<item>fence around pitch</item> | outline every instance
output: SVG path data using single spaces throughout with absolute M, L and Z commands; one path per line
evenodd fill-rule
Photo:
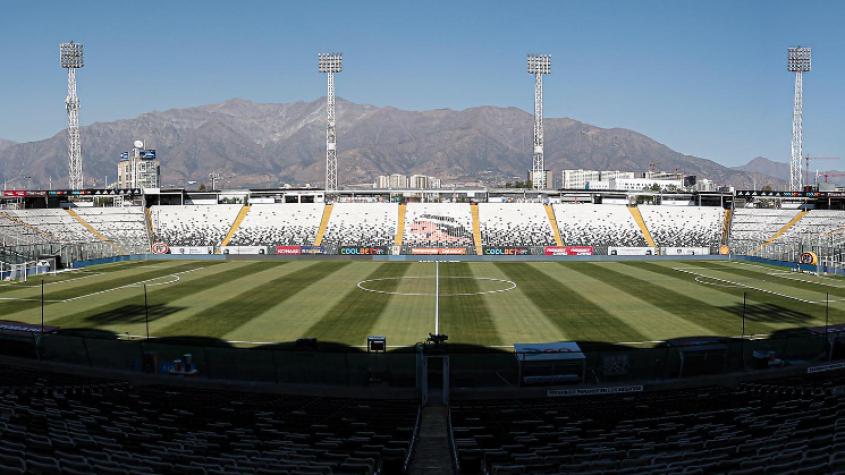
M 411 349 L 381 353 L 368 353 L 360 351 L 338 351 L 223 347 L 149 340 L 124 340 L 70 335 L 34 333 L 30 335 L 1 334 L 3 354 L 16 347 L 15 354 L 30 352 L 29 356 L 47 361 L 134 372 L 152 372 L 144 363 L 156 360 L 155 373 L 171 374 L 173 361 L 189 353 L 198 372 L 192 377 L 205 379 L 292 384 L 310 384 L 358 387 L 378 385 L 401 388 L 415 387 L 417 374 L 417 353 Z M 714 374 L 764 371 L 771 366 L 823 363 L 830 361 L 829 340 L 824 334 L 803 334 L 762 339 L 735 339 L 718 342 L 720 349 L 703 354 L 698 346 L 666 346 L 640 349 L 623 347 L 608 349 L 586 350 L 586 384 L 597 384 L 662 381 Z M 506 351 L 450 351 L 447 346 L 444 353 L 450 357 L 451 386 L 457 388 L 518 387 L 518 363 L 514 353 Z

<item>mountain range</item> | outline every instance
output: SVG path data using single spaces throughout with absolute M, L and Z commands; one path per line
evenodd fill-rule
M 325 99 L 281 104 L 267 104 L 235 99 L 217 104 L 145 113 L 132 119 L 95 123 L 81 128 L 82 146 L 86 185 L 101 186 L 107 177 L 113 182 L 120 153 L 129 149 L 135 139 L 144 140 L 148 148 L 158 149 L 164 185 L 183 186 L 189 180 L 207 184 L 209 172 L 220 171 L 226 187 L 276 187 L 285 183 L 323 186 L 325 151 Z M 484 106 L 460 110 L 443 109 L 415 111 L 353 103 L 338 98 L 337 115 L 339 182 L 342 187 L 371 184 L 378 175 L 395 173 L 439 176 L 446 183 L 500 185 L 508 181 L 525 180 L 531 161 L 532 114 L 517 108 Z M 680 153 L 640 133 L 625 128 L 601 128 L 568 118 L 545 118 L 545 158 L 547 168 L 553 170 L 557 186 L 562 168 L 644 171 L 653 168 L 713 179 L 714 183 L 742 188 L 768 185 L 781 189 L 785 183 L 782 176 L 763 168 L 729 168 L 710 160 Z M 57 183 L 64 183 L 68 172 L 64 130 L 47 139 L 24 143 L 0 141 L 0 178 L 11 179 L 31 176 L 33 186 L 46 186 L 49 176 Z
M 764 157 L 756 157 L 746 164 L 739 167 L 734 167 L 735 170 L 762 174 L 787 182 L 790 175 L 790 168 L 789 163 L 772 161 Z M 832 183 L 841 184 L 843 181 L 843 172 L 826 168 L 818 170 L 819 175 L 834 174 L 834 176 L 829 177 L 828 181 Z M 811 162 L 809 182 L 815 182 L 816 178 L 816 169 Z M 820 177 L 820 181 L 825 180 Z

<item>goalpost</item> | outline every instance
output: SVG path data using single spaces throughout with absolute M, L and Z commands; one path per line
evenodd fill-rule
M 43 275 L 55 275 L 57 269 L 55 257 L 45 257 L 40 259 L 16 263 L 9 263 L 0 261 L 0 279 L 7 281 L 27 282 L 28 278 Z

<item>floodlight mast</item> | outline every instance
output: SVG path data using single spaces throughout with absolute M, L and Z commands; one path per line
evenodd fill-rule
M 60 66 L 68 71 L 67 95 L 65 101 L 68 123 L 67 132 L 69 188 L 74 189 L 83 188 L 83 168 L 82 164 L 78 114 L 79 108 L 79 100 L 77 94 L 76 69 L 84 67 L 83 54 L 83 44 L 72 42 L 68 43 L 60 43 Z
M 528 64 L 528 72 L 534 75 L 535 79 L 534 102 L 533 152 L 532 169 L 532 187 L 539 190 L 546 188 L 546 178 L 544 162 L 543 112 L 543 75 L 550 74 L 551 70 L 551 56 L 547 54 L 529 54 L 527 58 Z
M 342 53 L 321 53 L 318 55 L 319 61 L 319 72 L 327 74 L 327 120 L 326 143 L 326 170 L 325 191 L 334 191 L 338 190 L 337 165 L 336 122 L 334 74 L 342 72 Z
M 803 73 L 811 71 L 811 48 L 801 47 L 790 47 L 788 51 L 788 71 L 795 73 L 791 151 L 790 170 L 790 186 L 792 191 L 801 191 L 803 183 L 802 169 L 803 145 Z

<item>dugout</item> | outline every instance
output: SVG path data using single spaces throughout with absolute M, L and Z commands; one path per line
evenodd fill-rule
M 682 338 L 667 342 L 665 346 L 675 349 L 679 359 L 678 378 L 722 373 L 726 370 L 728 362 L 729 345 L 719 338 Z
M 514 343 L 514 350 L 518 365 L 518 377 L 521 385 L 576 383 L 584 382 L 586 374 L 586 357 L 576 342 L 553 342 L 551 343 Z

